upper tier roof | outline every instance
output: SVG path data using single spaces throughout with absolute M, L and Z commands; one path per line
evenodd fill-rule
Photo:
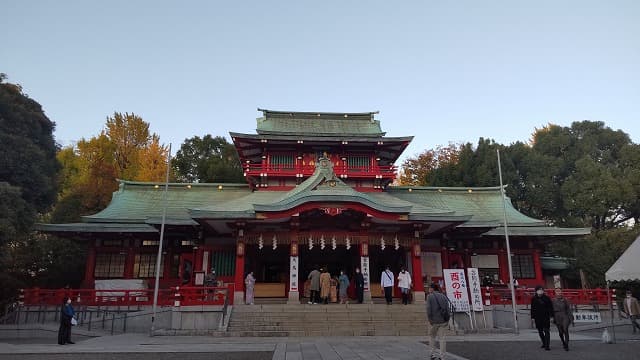
M 386 134 L 381 130 L 380 121 L 374 119 L 374 115 L 378 112 L 354 113 L 301 112 L 281 111 L 276 111 L 261 109 L 257 109 L 263 112 L 263 117 L 257 118 L 257 133 L 261 135 L 303 135 L 326 136 L 349 136 L 381 137 Z

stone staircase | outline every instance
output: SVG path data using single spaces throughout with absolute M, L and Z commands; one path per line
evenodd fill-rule
M 407 305 L 395 304 L 389 306 L 385 304 L 345 304 L 311 305 L 262 304 L 234 306 L 228 325 L 227 330 L 224 336 L 375 336 L 417 336 L 426 335 L 426 317 L 424 305 Z

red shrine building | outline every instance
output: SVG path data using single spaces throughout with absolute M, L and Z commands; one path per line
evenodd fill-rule
M 40 230 L 89 243 L 83 287 L 93 288 L 95 280 L 116 279 L 143 279 L 153 288 L 163 211 L 166 204 L 165 229 L 160 267 L 160 286 L 201 285 L 203 277 L 214 269 L 218 280 L 235 285 L 235 302 L 242 301 L 245 275 L 252 270 L 256 278 L 255 297 L 278 298 L 298 304 L 305 295 L 305 279 L 314 267 L 326 267 L 333 276 L 342 270 L 351 275 L 358 266 L 366 277 L 365 298 L 381 297 L 380 276 L 386 265 L 397 274 L 401 266 L 408 269 L 413 279 L 414 301 L 424 301 L 424 284 L 441 281 L 444 268 L 478 268 L 481 277 L 495 285 L 508 283 L 508 262 L 505 244 L 503 200 L 500 187 L 475 188 L 392 186 L 397 174 L 396 161 L 413 137 L 386 137 L 374 113 L 327 113 L 261 110 L 255 134 L 230 133 L 242 163 L 247 183 L 170 183 L 164 199 L 164 183 L 143 183 L 122 180 L 108 207 L 96 214 L 84 217 L 82 223 L 41 225 Z M 552 283 L 551 277 L 563 266 L 555 258 L 544 256 L 545 247 L 551 242 L 589 234 L 590 228 L 557 228 L 518 212 L 507 199 L 506 208 L 514 276 L 522 287 Z

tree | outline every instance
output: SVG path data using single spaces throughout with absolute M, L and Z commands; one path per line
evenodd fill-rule
M 550 125 L 535 132 L 532 141 L 532 151 L 539 157 L 529 170 L 530 174 L 541 173 L 540 169 L 546 169 L 542 173 L 547 179 L 536 176 L 527 177 L 527 185 L 532 188 L 547 183 L 546 188 L 557 201 L 554 208 L 538 209 L 544 218 L 551 219 L 557 224 L 567 226 L 590 226 L 596 229 L 612 228 L 632 219 L 638 219 L 640 206 L 638 181 L 640 148 L 631 142 L 630 137 L 621 130 L 615 131 L 598 121 L 574 122 L 569 128 Z
M 175 175 L 178 181 L 191 182 L 244 182 L 243 173 L 237 152 L 234 146 L 228 142 L 225 138 L 218 136 L 214 137 L 207 135 L 202 138 L 195 136 L 184 141 L 173 160 L 172 165 Z
M 7 83 L 5 74 L 0 74 L 0 161 L 0 243 L 0 281 L 0 310 L 4 310 L 4 304 L 16 294 L 17 289 L 24 281 L 8 270 L 10 262 L 15 260 L 12 254 L 13 250 L 21 248 L 20 243 L 29 238 L 36 218 L 49 210 L 56 199 L 57 187 L 56 177 L 59 167 L 56 157 L 57 146 L 53 136 L 55 125 L 43 112 L 41 105 L 27 96 L 19 85 Z
M 55 125 L 44 113 L 40 104 L 30 98 L 22 92 L 22 88 L 18 85 L 4 82 L 7 76 L 3 74 L 0 78 L 0 151 L 2 162 L 0 169 L 0 181 L 6 182 L 13 186 L 20 188 L 22 198 L 39 213 L 45 213 L 55 201 L 57 191 L 55 179 L 60 167 L 55 157 L 57 149 L 53 136 Z
M 58 158 L 63 165 L 62 175 L 60 181 L 61 192 L 59 201 L 51 216 L 52 222 L 70 222 L 79 221 L 81 216 L 95 213 L 105 208 L 111 200 L 113 192 L 118 188 L 117 179 L 140 181 L 164 181 L 166 170 L 167 147 L 161 145 L 159 136 L 149 132 L 149 124 L 143 121 L 142 118 L 132 113 L 123 114 L 116 112 L 112 117 L 108 117 L 102 133 L 87 140 L 82 139 L 76 145 L 62 149 L 58 154 Z
M 402 170 L 399 179 L 400 185 L 426 185 L 428 176 L 433 170 L 444 167 L 450 164 L 457 164 L 462 145 L 458 145 L 451 143 L 447 146 L 439 146 L 435 149 L 428 149 L 414 157 L 406 159 L 401 166 Z

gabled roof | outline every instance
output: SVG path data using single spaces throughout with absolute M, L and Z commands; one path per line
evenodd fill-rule
M 382 193 L 365 193 L 357 191 L 346 184 L 333 172 L 333 165 L 329 159 L 321 158 L 316 164 L 316 169 L 313 175 L 295 188 L 287 192 L 280 192 L 258 191 L 243 197 L 201 208 L 195 208 L 190 211 L 193 218 L 213 219 L 243 218 L 248 219 L 255 218 L 256 213 L 279 212 L 290 210 L 306 203 L 318 202 L 351 203 L 358 203 L 381 212 L 408 215 L 408 220 L 422 220 L 463 222 L 469 219 L 469 215 L 459 215 L 449 210 L 445 210 L 413 203 Z
M 341 135 L 352 136 L 379 137 L 386 135 L 381 129 L 379 121 L 374 119 L 374 115 L 378 112 L 352 113 L 303 112 L 277 111 L 262 109 L 257 110 L 263 112 L 263 117 L 257 118 L 257 133 L 263 135 L 269 134 L 298 135 L 329 136 Z

